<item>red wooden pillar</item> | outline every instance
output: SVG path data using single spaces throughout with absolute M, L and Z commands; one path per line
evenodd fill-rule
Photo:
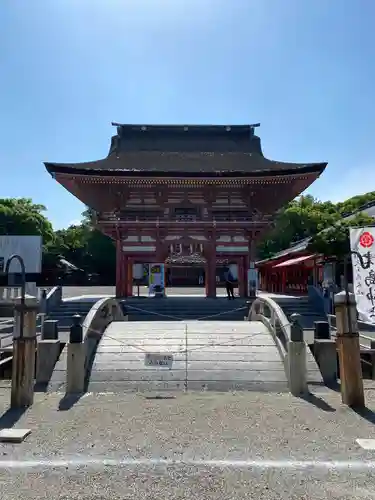
M 205 274 L 206 297 L 215 298 L 216 296 L 216 246 L 211 246 L 206 255 Z
M 242 255 L 238 260 L 238 282 L 239 296 L 242 297 L 246 297 L 246 285 L 244 263 L 245 258 Z
M 287 268 L 283 267 L 281 273 L 281 293 L 285 293 L 286 291 L 286 278 L 287 276 L 286 269 Z
M 123 254 L 122 265 L 122 275 L 121 292 L 121 296 L 123 297 L 127 297 L 128 287 L 128 278 L 129 274 L 128 271 L 129 257 L 125 254 Z
M 125 288 L 126 292 L 126 297 L 132 297 L 133 293 L 133 259 L 129 258 L 128 258 L 126 278 Z
M 117 239 L 119 240 L 116 240 L 116 297 L 121 297 L 122 295 L 122 280 L 123 280 L 122 276 L 123 272 L 122 273 L 123 265 L 123 256 L 122 243 L 121 239 Z
M 248 254 L 244 256 L 244 269 L 243 276 L 245 291 L 245 297 L 249 297 L 248 282 L 248 270 L 250 267 L 250 255 Z

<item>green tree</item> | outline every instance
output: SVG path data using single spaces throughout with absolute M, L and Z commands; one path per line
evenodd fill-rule
M 91 271 L 113 277 L 115 276 L 116 256 L 116 249 L 113 241 L 96 228 L 96 212 L 88 206 L 82 214 L 83 220 L 81 225 L 87 229 L 87 244 L 87 258 L 90 263 Z
M 46 267 L 52 267 L 56 266 L 60 258 L 62 257 L 74 264 L 76 267 L 84 269 L 89 267 L 89 261 L 87 260 L 88 248 L 88 240 L 90 229 L 86 226 L 82 224 L 77 226 L 73 225 L 65 229 L 56 231 L 52 242 L 45 247 L 44 263 Z
M 0 235 L 38 235 L 42 236 L 43 242 L 46 245 L 52 242 L 54 237 L 52 224 L 43 213 L 46 209 L 43 205 L 33 203 L 31 199 L 22 198 L 18 199 L 8 198 L 4 198 L 0 200 Z
M 352 227 L 370 226 L 375 224 L 375 220 L 365 214 L 359 213 L 348 219 L 343 219 L 334 225 L 314 235 L 310 244 L 309 247 L 314 252 L 321 254 L 325 257 L 334 257 L 341 262 L 350 251 L 349 229 Z
M 46 250 L 44 262 L 46 267 L 52 268 L 56 266 L 60 258 L 63 257 L 77 267 L 88 273 L 96 273 L 102 275 L 114 280 L 116 259 L 116 249 L 113 241 L 96 229 L 91 227 L 91 223 L 84 222 L 80 225 L 76 226 L 71 226 L 66 229 L 56 231 L 54 241 Z
M 285 208 L 280 211 L 275 220 L 275 224 L 274 228 L 259 245 L 258 250 L 258 254 L 261 259 L 267 258 L 280 251 L 305 238 L 310 237 L 322 230 L 329 227 L 342 218 L 334 203 L 328 202 L 321 202 L 311 196 L 301 196 L 288 204 Z
M 348 249 L 348 242 L 346 236 L 348 232 L 348 227 L 355 225 L 368 225 L 373 220 L 365 215 L 359 213 L 349 220 L 343 221 L 343 215 L 354 212 L 365 204 L 375 201 L 375 192 L 370 192 L 363 195 L 359 195 L 342 202 L 335 204 L 329 201 L 322 202 L 309 195 L 299 197 L 291 202 L 279 212 L 275 220 L 275 226 L 258 246 L 258 259 L 265 259 L 301 240 L 308 237 L 314 237 L 315 244 L 322 248 L 324 255 L 343 255 Z M 328 230 L 324 235 L 317 236 L 322 230 Z M 345 242 L 340 250 L 340 241 Z M 338 242 L 335 247 L 333 241 Z
M 358 195 L 348 199 L 343 202 L 340 202 L 336 204 L 338 210 L 341 214 L 346 215 L 354 212 L 361 208 L 364 205 L 375 200 L 375 190 L 362 195 Z

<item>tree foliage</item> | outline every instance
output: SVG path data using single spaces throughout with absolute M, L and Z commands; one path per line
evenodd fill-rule
M 336 256 L 340 259 L 349 249 L 349 242 L 348 237 L 349 227 L 374 224 L 374 220 L 366 215 L 361 213 L 343 221 L 343 215 L 354 212 L 369 202 L 375 202 L 375 191 L 364 195 L 352 197 L 344 202 L 335 204 L 329 201 L 322 202 L 310 196 L 301 196 L 289 203 L 277 216 L 275 222 L 275 227 L 258 246 L 259 258 L 265 259 L 305 238 L 312 238 L 311 248 L 325 256 Z
M 0 235 L 41 235 L 45 244 L 49 244 L 53 240 L 54 236 L 52 224 L 43 213 L 46 209 L 43 205 L 33 203 L 31 199 L 22 198 L 18 199 L 8 198 L 0 199 Z
M 360 213 L 347 220 L 343 220 L 313 236 L 312 240 L 309 246 L 311 250 L 328 258 L 335 258 L 340 261 L 350 252 L 349 229 L 353 227 L 369 226 L 374 224 L 374 219 L 364 214 Z

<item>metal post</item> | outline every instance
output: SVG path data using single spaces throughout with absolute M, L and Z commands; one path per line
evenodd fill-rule
M 23 336 L 24 316 L 25 301 L 26 289 L 26 273 L 24 261 L 21 256 L 17 254 L 12 254 L 7 261 L 5 269 L 5 275 L 9 275 L 10 264 L 14 260 L 18 260 L 21 268 L 21 287 L 20 308 L 20 338 L 24 337 Z

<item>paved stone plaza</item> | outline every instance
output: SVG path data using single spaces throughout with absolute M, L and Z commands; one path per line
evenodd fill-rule
M 65 399 L 62 394 L 36 394 L 34 406 L 18 419 L 6 412 L 10 396 L 7 389 L 0 390 L 0 408 L 5 415 L 0 420 L 2 426 L 15 421 L 18 428 L 29 428 L 33 432 L 19 445 L 0 444 L 0 499 L 109 499 L 114 500 L 153 498 L 226 500 L 231 499 L 351 499 L 373 499 L 375 495 L 375 450 L 366 451 L 357 444 L 356 439 L 374 437 L 375 391 L 365 391 L 370 409 L 361 415 L 340 404 L 339 394 L 325 390 L 307 400 L 295 398 L 288 394 L 266 393 L 177 393 L 173 399 L 150 399 L 138 394 L 86 394 L 80 399 Z

